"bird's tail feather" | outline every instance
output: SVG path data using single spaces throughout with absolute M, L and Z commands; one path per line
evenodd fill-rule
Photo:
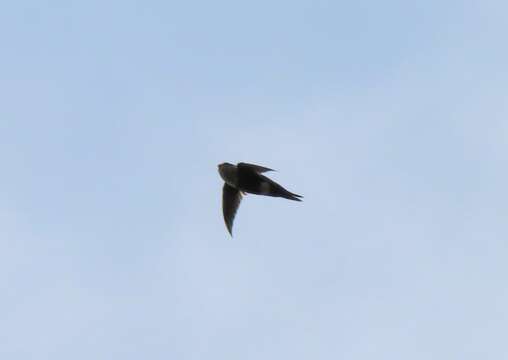
M 290 200 L 299 201 L 303 201 L 300 199 L 304 197 L 303 196 L 293 193 L 285 189 L 281 186 L 277 184 L 279 186 L 276 186 L 273 192 L 274 192 L 274 196 L 282 197 Z
M 282 195 L 282 197 L 290 200 L 299 201 L 303 201 L 300 199 L 304 197 L 303 196 L 296 194 L 292 193 L 288 191 L 288 192 Z

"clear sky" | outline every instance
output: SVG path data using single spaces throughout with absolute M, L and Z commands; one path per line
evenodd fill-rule
M 507 359 L 508 307 L 508 92 L 507 1 L 250 1 L 89 1 L 10 1 L 0 6 L 0 359 L 223 359 L 423 359 Z M 236 218 L 233 239 L 228 234 L 221 215 L 221 182 L 216 165 L 222 161 L 255 163 L 277 169 L 272 178 L 305 198 L 303 203 L 247 195 Z

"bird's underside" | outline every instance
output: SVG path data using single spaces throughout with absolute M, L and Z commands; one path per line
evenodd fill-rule
M 236 166 L 228 163 L 219 164 L 219 173 L 225 182 L 223 188 L 223 197 L 222 201 L 224 218 L 228 232 L 232 235 L 233 222 L 242 198 L 242 193 L 248 193 L 252 194 L 276 197 L 282 197 L 290 200 L 301 201 L 302 196 L 290 192 L 272 180 L 261 174 L 265 172 L 272 171 L 272 169 L 257 165 L 245 163 L 239 163 Z

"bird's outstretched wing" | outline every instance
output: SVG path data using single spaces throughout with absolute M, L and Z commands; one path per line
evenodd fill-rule
M 242 163 L 238 163 L 237 165 L 240 170 L 248 170 L 252 171 L 256 173 L 262 173 L 270 171 L 275 171 L 275 170 L 265 167 L 253 164 L 246 163 L 240 162 Z
M 242 195 L 240 191 L 224 182 L 223 191 L 223 198 L 222 202 L 223 210 L 223 214 L 225 223 L 228 230 L 232 237 L 232 228 L 234 219 L 239 206 L 242 199 Z

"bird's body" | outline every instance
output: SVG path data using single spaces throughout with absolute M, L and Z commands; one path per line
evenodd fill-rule
M 220 175 L 225 183 L 223 189 L 223 213 L 225 222 L 229 232 L 232 234 L 232 229 L 233 221 L 242 198 L 242 193 L 248 193 L 276 197 L 281 197 L 296 201 L 301 201 L 301 196 L 290 192 L 272 180 L 261 174 L 268 171 L 273 171 L 272 169 L 253 164 L 243 163 L 239 163 L 235 165 L 228 163 L 223 163 L 218 166 Z

